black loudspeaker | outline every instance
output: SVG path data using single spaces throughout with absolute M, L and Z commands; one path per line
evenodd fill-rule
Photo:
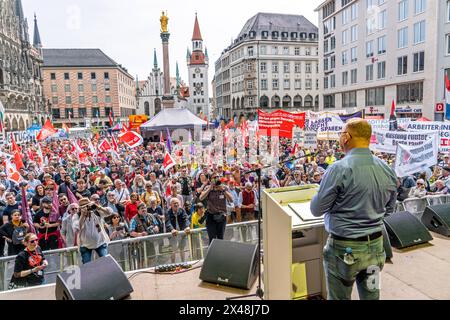
M 450 237 L 450 204 L 443 204 L 441 205 L 437 205 L 426 208 L 422 216 L 421 221 L 429 230 L 445 236 Z
M 133 288 L 119 265 L 112 256 L 108 255 L 94 261 L 72 269 L 65 271 L 57 276 L 55 293 L 57 300 L 119 300 L 127 297 L 133 292 Z
M 257 244 L 248 244 L 214 239 L 209 247 L 208 252 L 205 258 L 200 275 L 200 279 L 204 281 L 223 285 L 245 289 L 251 289 L 257 277 Z
M 415 217 L 409 212 L 405 211 L 406 212 L 397 212 L 385 218 L 384 221 L 389 237 L 390 242 L 392 246 L 398 249 L 416 245 L 430 241 L 433 239 L 431 235 L 428 231 L 426 227 Z

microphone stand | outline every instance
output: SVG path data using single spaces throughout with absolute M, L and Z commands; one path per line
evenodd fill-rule
M 259 211 L 258 218 L 258 229 L 257 236 L 258 234 L 257 256 L 258 266 L 257 264 L 258 272 L 258 284 L 256 292 L 257 293 L 232 297 L 227 297 L 226 300 L 231 300 L 242 299 L 252 297 L 257 297 L 264 301 L 264 292 L 262 288 L 262 275 L 261 266 L 261 241 L 262 213 L 261 186 L 261 170 L 273 167 L 273 165 L 268 165 L 262 167 L 251 170 L 244 172 L 244 174 L 255 173 L 257 174 L 258 182 L 258 207 Z M 278 165 L 283 165 L 289 162 L 298 160 L 304 158 L 310 157 L 314 157 L 320 153 L 318 151 L 317 153 L 291 158 L 278 163 Z M 259 147 L 258 149 L 258 156 L 259 154 Z

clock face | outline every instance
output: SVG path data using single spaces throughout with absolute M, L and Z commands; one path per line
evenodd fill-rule
M 200 68 L 196 68 L 195 71 L 196 73 L 200 73 Z

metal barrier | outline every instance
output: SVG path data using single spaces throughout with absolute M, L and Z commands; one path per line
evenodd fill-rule
M 133 238 L 110 242 L 108 248 L 108 253 L 113 256 L 125 272 L 154 267 L 157 265 L 202 260 L 205 256 L 210 243 L 205 228 L 192 230 L 188 236 L 182 231 L 175 238 L 169 233 L 149 236 L 140 238 Z M 75 265 L 81 265 L 81 256 L 77 247 L 73 247 L 49 251 L 44 252 L 45 257 L 49 264 L 45 272 L 45 276 L 46 284 L 55 283 L 57 275 L 62 272 L 68 267 Z M 227 226 L 224 238 L 227 240 L 249 243 L 257 243 L 257 221 L 232 224 Z M 0 258 L 0 291 L 6 291 L 10 281 L 14 270 L 15 256 Z
M 442 204 L 450 203 L 450 195 L 430 195 L 420 198 L 408 198 L 401 202 L 397 202 L 395 212 L 403 211 L 407 211 L 414 215 L 420 220 L 427 206 L 432 206 Z

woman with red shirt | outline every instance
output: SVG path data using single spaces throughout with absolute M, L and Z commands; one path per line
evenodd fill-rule
M 129 223 L 130 220 L 131 221 L 138 212 L 138 210 L 137 208 L 140 202 L 138 200 L 139 198 L 137 193 L 132 193 L 130 196 L 130 201 L 125 207 L 125 217 Z

